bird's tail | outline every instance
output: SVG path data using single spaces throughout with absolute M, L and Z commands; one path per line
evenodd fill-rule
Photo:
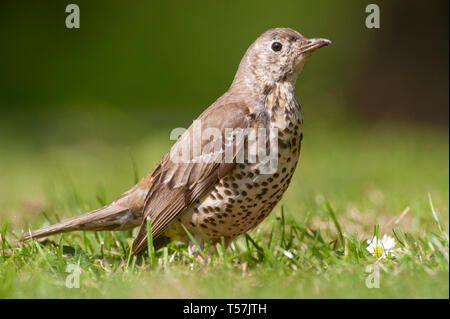
M 113 204 L 110 204 L 99 209 L 89 212 L 77 217 L 71 218 L 56 224 L 52 225 L 33 231 L 29 231 L 24 234 L 22 241 L 28 240 L 32 238 L 40 238 L 64 232 L 83 230 L 90 230 L 94 231 L 105 230 L 127 230 L 140 225 L 141 219 L 133 214 L 128 208 L 121 207 Z

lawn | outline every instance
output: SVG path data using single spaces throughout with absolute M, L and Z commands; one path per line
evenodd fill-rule
M 20 119 L 20 114 L 3 118 L 0 139 L 1 154 L 0 162 L 0 298 L 323 298 L 449 298 L 449 142 L 447 129 L 415 124 L 386 123 L 369 125 L 350 116 L 324 115 L 306 111 L 305 135 L 299 165 L 290 187 L 281 202 L 259 227 L 247 235 L 241 236 L 225 251 L 220 245 L 216 253 L 202 261 L 193 257 L 183 245 L 175 243 L 139 259 L 126 258 L 136 230 L 126 232 L 80 232 L 54 236 L 42 241 L 17 245 L 16 240 L 24 229 L 35 228 L 96 208 L 126 190 L 151 169 L 173 142 L 168 139 L 171 128 L 188 125 L 195 114 L 175 115 L 158 121 L 151 112 L 118 111 L 96 107 L 95 111 L 75 110 L 47 113 Z M 393 236 L 396 247 L 395 256 L 379 258 L 368 251 L 366 242 L 376 234 Z M 68 288 L 66 284 L 79 269 L 80 277 L 79 288 Z M 379 288 L 368 288 L 366 282 L 373 283 L 377 272 Z M 158 123 L 170 123 L 170 129 Z

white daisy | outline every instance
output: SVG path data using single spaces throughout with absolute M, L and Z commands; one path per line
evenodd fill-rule
M 386 258 L 387 256 L 391 256 L 391 257 L 395 256 L 395 251 L 397 250 L 396 245 L 395 239 L 394 238 L 390 236 L 385 234 L 380 241 L 375 235 L 372 239 L 367 240 L 367 244 L 368 244 L 367 248 L 366 248 L 370 253 L 378 258 Z

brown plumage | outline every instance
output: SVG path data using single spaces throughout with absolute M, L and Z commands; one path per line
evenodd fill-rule
M 152 234 L 156 248 L 164 243 L 164 238 L 183 241 L 189 244 L 190 249 L 196 249 L 181 225 L 186 227 L 202 246 L 205 236 L 215 244 L 223 236 L 227 243 L 237 236 L 255 227 L 266 217 L 281 198 L 293 175 L 299 157 L 303 121 L 300 106 L 295 95 L 295 82 L 311 52 L 331 42 L 324 39 L 307 39 L 294 30 L 283 28 L 267 30 L 251 45 L 242 59 L 232 84 L 227 92 L 201 114 L 197 120 L 201 121 L 202 131 L 212 127 L 222 133 L 219 140 L 216 136 L 199 141 L 202 151 L 211 141 L 217 141 L 224 150 L 227 129 L 246 129 L 257 133 L 257 128 L 274 129 L 278 131 L 278 138 L 266 138 L 266 145 L 278 145 L 277 168 L 269 174 L 263 172 L 268 163 L 237 160 L 239 152 L 249 152 L 248 136 L 237 136 L 233 141 L 232 161 L 225 161 L 224 152 L 205 152 L 212 158 L 208 161 L 202 159 L 195 161 L 195 154 L 189 153 L 189 161 L 175 162 L 171 156 L 180 152 L 187 145 L 193 145 L 195 136 L 192 124 L 150 173 L 131 189 L 103 208 L 24 235 L 24 240 L 42 237 L 62 232 L 78 230 L 125 230 L 141 225 L 133 244 L 133 255 L 138 254 L 147 248 L 146 218 L 151 218 Z

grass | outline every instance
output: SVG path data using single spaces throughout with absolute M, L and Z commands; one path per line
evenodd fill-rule
M 0 298 L 249 298 L 449 298 L 449 248 L 448 231 L 449 209 L 448 132 L 427 127 L 392 125 L 365 127 L 352 120 L 320 121 L 312 117 L 306 126 L 300 165 L 285 196 L 269 217 L 254 232 L 238 237 L 227 250 L 220 244 L 212 256 L 201 261 L 193 256 L 184 245 L 173 243 L 138 259 L 130 257 L 131 242 L 138 229 L 125 232 L 83 232 L 58 235 L 43 241 L 33 241 L 20 246 L 14 242 L 24 229 L 34 228 L 93 209 L 111 200 L 129 187 L 156 163 L 171 144 L 167 137 L 170 130 L 148 130 L 148 125 L 139 116 L 109 115 L 105 121 L 91 125 L 82 120 L 61 115 L 54 127 L 40 126 L 38 135 L 16 133 L 12 130 L 0 135 L 0 146 L 7 151 L 0 159 Z M 378 258 L 366 250 L 367 242 L 376 232 L 381 238 L 385 233 L 395 238 L 398 250 L 394 258 Z M 377 265 L 380 276 L 380 287 L 368 289 L 366 282 L 373 265 Z M 80 288 L 67 288 L 66 284 L 77 265 L 80 270 Z M 62 127 L 59 123 L 71 123 L 69 127 Z

